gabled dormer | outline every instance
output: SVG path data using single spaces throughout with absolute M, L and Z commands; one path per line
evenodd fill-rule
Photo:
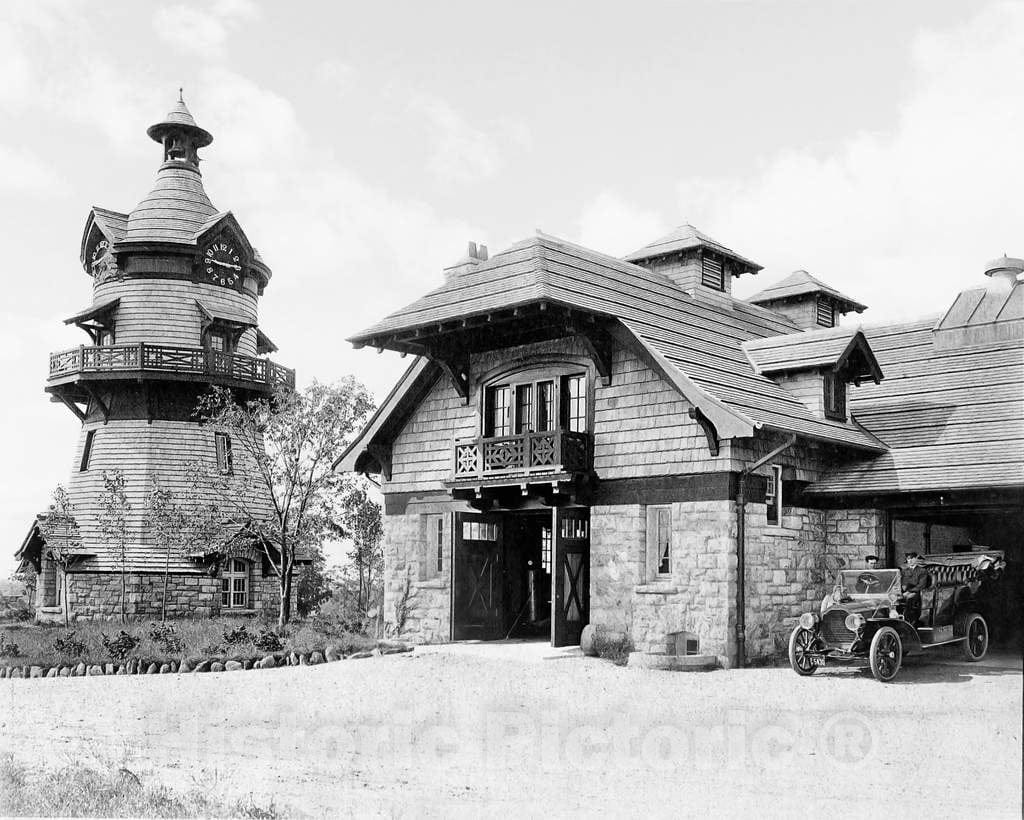
M 688 224 L 684 224 L 668 234 L 625 256 L 624 260 L 665 275 L 683 290 L 695 296 L 709 297 L 714 300 L 725 302 L 730 300 L 720 298 L 731 294 L 733 278 L 745 274 L 756 274 L 762 269 L 760 265 L 742 256 Z
M 839 324 L 839 317 L 851 312 L 862 313 L 867 307 L 834 289 L 803 270 L 798 270 L 774 285 L 750 297 L 746 301 L 784 315 L 802 329 L 832 328 Z
M 827 331 L 805 332 L 744 342 L 743 349 L 756 372 L 773 380 L 799 400 L 818 417 L 843 422 L 848 421 L 847 400 L 847 385 L 860 383 L 869 379 L 878 384 L 884 376 L 865 336 L 859 329 L 835 329 Z

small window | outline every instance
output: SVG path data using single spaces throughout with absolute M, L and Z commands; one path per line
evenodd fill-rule
M 587 431 L 587 401 L 586 378 L 583 374 L 565 377 L 563 381 L 563 387 L 566 427 L 569 431 L 582 432 Z
M 783 493 L 782 480 L 782 467 L 778 465 L 772 465 L 768 476 L 765 495 L 766 507 L 766 519 L 768 524 L 777 525 L 781 522 L 782 498 Z
M 477 522 L 463 521 L 463 540 L 480 541 L 498 541 L 498 525 L 494 523 Z
M 534 431 L 534 415 L 533 392 L 533 385 L 529 384 L 516 386 L 516 433 L 520 434 Z
M 725 291 L 725 273 L 723 261 L 722 259 L 712 254 L 705 254 L 702 258 L 701 278 L 701 282 L 703 286 L 720 291 Z
M 835 373 L 824 373 L 824 410 L 826 417 L 836 420 L 846 421 L 847 417 L 846 398 L 846 382 Z
M 538 397 L 537 408 L 537 431 L 545 432 L 554 429 L 555 421 L 555 390 L 553 381 L 545 381 L 537 384 Z
M 217 432 L 215 436 L 216 445 L 217 465 L 219 473 L 226 475 L 233 475 L 233 460 L 231 442 L 229 434 Z
M 228 352 L 228 339 L 227 334 L 222 331 L 211 331 L 207 334 L 208 346 L 211 350 L 219 352 Z
M 503 437 L 511 434 L 511 388 L 508 384 L 488 388 L 486 395 L 485 418 L 485 436 L 490 437 Z
M 89 469 L 96 431 L 90 429 L 86 434 L 86 438 L 84 443 L 80 465 L 80 471 L 86 471 Z
M 550 575 L 552 566 L 552 528 L 549 526 L 544 526 L 541 531 L 542 561 L 542 570 Z
M 823 327 L 830 328 L 835 327 L 835 309 L 832 301 L 823 297 L 819 297 L 816 306 L 816 318 L 817 324 Z
M 248 609 L 248 603 L 249 565 L 247 561 L 235 558 L 227 560 L 223 566 L 221 578 L 221 607 L 228 609 Z
M 670 506 L 648 506 L 647 511 L 647 555 L 648 573 L 651 578 L 672 575 L 672 515 Z
M 443 571 L 445 548 L 445 516 L 441 514 L 425 516 L 425 545 L 423 565 L 420 577 L 424 580 L 441 576 Z

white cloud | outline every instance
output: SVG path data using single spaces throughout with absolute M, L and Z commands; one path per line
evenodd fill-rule
M 213 4 L 205 6 L 191 6 L 183 4 L 168 5 L 156 11 L 153 21 L 154 29 L 162 40 L 185 53 L 194 53 L 212 60 L 223 57 L 231 34 L 240 29 L 240 24 L 258 17 L 260 12 L 258 7 L 248 0 L 218 0 Z
M 1024 131 L 1024 5 L 1003 4 L 987 8 L 965 27 L 944 34 L 920 33 L 912 47 L 915 81 L 891 132 L 857 134 L 827 154 L 795 149 L 771 160 L 754 177 L 686 180 L 679 184 L 680 205 L 700 228 L 769 267 L 757 280 L 741 282 L 740 291 L 747 294 L 795 268 L 805 268 L 874 308 L 865 319 L 918 315 L 944 309 L 958 290 L 983 284 L 983 263 L 1005 251 L 1024 256 L 1020 201 L 1024 185 L 1024 153 L 1020 149 L 1020 136 Z
M 47 198 L 62 194 L 66 191 L 66 185 L 54 167 L 28 151 L 0 144 L 0 195 L 7 193 L 14 193 L 20 196 L 29 196 Z
M 415 98 L 411 104 L 411 109 L 425 116 L 434 138 L 434 150 L 428 162 L 428 169 L 440 182 L 469 183 L 489 178 L 496 174 L 503 164 L 501 153 L 497 140 L 467 120 L 447 102 L 438 98 L 421 95 Z M 517 142 L 523 139 L 521 133 L 516 135 Z
M 660 214 L 653 210 L 644 209 L 625 201 L 611 191 L 603 191 L 586 205 L 578 221 L 577 241 L 581 244 L 609 254 L 620 256 L 630 252 L 666 233 L 669 229 Z

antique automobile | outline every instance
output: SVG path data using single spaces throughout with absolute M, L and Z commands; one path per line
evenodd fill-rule
M 789 659 L 793 670 L 804 677 L 829 664 L 867 664 L 876 680 L 889 683 L 897 676 L 905 656 L 924 653 L 935 647 L 959 643 L 966 660 L 981 661 L 989 647 L 989 630 L 985 615 L 990 589 L 1005 567 L 1004 554 L 996 550 L 921 556 L 932 583 L 921 594 L 919 614 L 901 593 L 901 572 L 896 569 L 841 570 L 831 593 L 824 597 L 819 613 L 803 613 L 789 640 Z

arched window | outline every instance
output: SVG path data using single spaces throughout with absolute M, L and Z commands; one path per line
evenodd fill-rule
M 556 369 L 531 369 L 493 382 L 483 388 L 482 433 L 485 437 L 504 437 L 559 429 L 580 432 L 588 432 L 588 380 L 586 372 L 573 372 L 577 368 L 566 368 L 567 372 Z
M 227 560 L 223 566 L 221 576 L 221 592 L 222 598 L 221 605 L 222 609 L 248 609 L 249 563 L 243 559 L 233 558 Z

